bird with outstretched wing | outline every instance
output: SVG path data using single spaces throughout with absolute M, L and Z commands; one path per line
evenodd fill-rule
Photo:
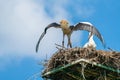
M 95 35 L 99 38 L 103 45 L 105 45 L 102 35 L 100 33 L 91 23 L 87 22 L 80 22 L 76 25 L 75 26 L 71 25 L 69 25 L 68 21 L 64 20 L 62 20 L 61 19 L 60 24 L 56 23 L 55 22 L 50 24 L 45 28 L 43 33 L 41 35 L 37 43 L 36 48 L 36 53 L 38 50 L 40 42 L 44 36 L 47 32 L 48 29 L 52 27 L 57 28 L 61 28 L 63 32 L 63 38 L 62 45 L 64 48 L 64 39 L 65 35 L 67 35 L 68 41 L 68 42 L 67 46 L 71 46 L 69 47 L 72 48 L 71 39 L 71 35 L 73 31 L 81 30 L 85 30 L 92 33 L 92 35 Z

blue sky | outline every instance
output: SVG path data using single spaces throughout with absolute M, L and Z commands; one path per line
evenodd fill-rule
M 62 34 L 61 30 L 57 29 L 57 30 L 53 28 L 48 31 L 48 34 L 46 34 L 40 45 L 38 53 L 35 53 L 35 47 L 38 39 L 40 35 L 48 24 L 52 22 L 58 22 L 58 24 L 61 19 L 67 19 L 70 23 L 71 24 L 76 24 L 76 23 L 85 21 L 90 22 L 100 31 L 107 45 L 108 46 L 115 50 L 119 51 L 120 31 L 120 23 L 120 1 L 116 0 L 63 0 L 12 0 L 0 0 L 0 64 L 0 80 L 27 80 L 31 78 L 31 80 L 35 79 L 32 76 L 37 73 L 36 78 L 37 76 L 36 80 L 42 80 L 42 79 L 39 75 L 42 70 L 43 70 L 43 66 L 39 65 L 39 62 L 43 61 L 45 58 L 46 54 L 47 54 L 49 58 L 56 50 L 54 43 L 61 44 Z M 73 47 L 78 46 L 78 47 L 82 47 L 87 41 L 88 32 L 84 31 L 78 31 L 73 33 L 72 37 Z M 94 38 L 95 40 L 97 45 L 97 49 L 104 49 L 99 39 L 95 37 Z M 67 41 L 66 39 L 65 42 Z

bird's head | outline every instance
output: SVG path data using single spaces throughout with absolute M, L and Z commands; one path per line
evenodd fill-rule
M 68 24 L 69 24 L 67 20 L 61 20 L 60 22 L 61 26 L 68 26 Z

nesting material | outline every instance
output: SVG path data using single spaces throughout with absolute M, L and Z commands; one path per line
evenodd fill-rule
M 110 51 L 97 50 L 93 48 L 79 48 L 75 47 L 77 48 L 62 49 L 58 49 L 58 51 L 53 54 L 53 55 L 48 62 L 45 69 L 43 73 L 43 75 L 46 73 L 51 71 L 57 68 L 59 68 L 72 63 L 73 62 L 77 61 L 78 60 L 83 59 L 87 60 L 91 62 L 95 62 L 95 63 L 103 65 L 107 67 L 109 67 L 116 70 L 120 70 L 120 52 Z M 88 72 L 85 72 L 87 73 L 83 75 L 82 75 L 84 80 L 84 77 L 85 79 L 84 75 L 86 76 L 88 74 L 89 76 L 88 71 L 89 72 L 93 73 L 92 72 L 92 69 L 94 73 L 94 68 L 90 65 L 87 66 L 86 67 L 85 65 L 86 69 Z M 79 68 L 79 70 L 81 69 L 81 72 L 83 70 L 82 67 L 84 67 L 84 66 L 81 66 L 81 67 L 77 64 L 78 65 L 73 65 L 73 67 L 69 68 L 73 71 L 77 72 L 77 68 Z M 95 68 L 95 69 L 100 70 L 100 68 Z M 81 63 L 80 63 L 78 64 L 83 64 Z M 112 74 L 113 73 L 109 74 L 112 75 Z M 56 79 L 54 79 L 52 80 L 56 80 Z M 57 80 L 60 80 L 58 78 Z M 84 73 L 80 73 L 82 74 Z M 58 76 L 60 76 L 59 74 Z M 53 75 L 52 77 L 54 77 Z M 67 77 L 66 75 L 65 77 Z M 49 76 L 50 78 L 50 75 Z

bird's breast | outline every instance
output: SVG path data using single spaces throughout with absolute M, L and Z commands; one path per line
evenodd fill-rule
M 68 35 L 71 34 L 71 30 L 68 25 L 61 25 L 61 28 L 64 34 Z
M 64 34 L 70 34 L 71 32 L 72 31 L 68 28 L 63 28 L 62 30 Z

